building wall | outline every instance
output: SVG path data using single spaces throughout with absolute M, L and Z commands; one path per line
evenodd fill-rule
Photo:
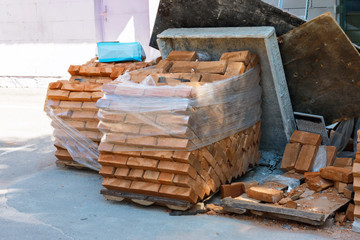
M 94 7 L 93 0 L 0 0 L 0 27 L 1 31 L 0 38 L 0 43 L 74 43 L 95 42 L 95 36 Z
M 310 0 L 309 8 L 308 12 L 308 16 L 307 20 L 310 20 L 324 13 L 329 12 L 335 17 L 336 17 L 336 0 Z M 282 9 L 289 12 L 294 15 L 301 18 L 304 18 L 305 12 L 306 0 L 283 0 L 283 2 Z M 263 0 L 263 1 L 278 7 L 279 0 Z

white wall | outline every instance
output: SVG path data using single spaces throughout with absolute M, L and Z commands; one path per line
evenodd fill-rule
M 94 7 L 94 0 L 0 0 L 0 50 L 1 54 L 0 63 L 0 76 L 68 76 L 67 69 L 70 64 L 80 64 L 85 62 L 95 56 L 96 45 Z

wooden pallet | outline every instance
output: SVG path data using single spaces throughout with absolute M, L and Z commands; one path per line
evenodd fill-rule
M 164 206 L 170 209 L 175 210 L 183 211 L 187 210 L 193 206 L 193 204 L 187 201 L 172 199 L 162 197 L 145 195 L 145 194 L 132 193 L 120 191 L 116 191 L 107 189 L 103 189 L 99 192 L 108 200 L 120 202 L 123 201 L 130 201 L 139 204 L 139 205 L 148 206 L 155 204 L 155 205 Z
M 66 168 L 66 167 L 79 169 L 82 170 L 90 170 L 94 171 L 94 170 L 87 167 L 74 161 L 70 160 L 56 160 L 56 166 L 62 168 Z

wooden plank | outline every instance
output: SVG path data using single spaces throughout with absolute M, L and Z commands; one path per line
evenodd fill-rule
M 225 198 L 221 200 L 221 205 L 226 211 L 230 211 L 235 208 L 236 209 L 242 209 L 253 210 L 268 213 L 279 215 L 283 216 L 284 218 L 294 220 L 298 221 L 303 222 L 304 219 L 320 222 L 324 222 L 324 214 L 316 213 L 313 212 L 294 209 L 287 208 L 268 204 L 258 203 L 229 198 Z
M 103 189 L 99 192 L 103 195 L 108 196 L 113 196 L 127 199 L 131 199 L 144 200 L 151 202 L 155 202 L 156 204 L 165 205 L 171 205 L 181 207 L 191 207 L 192 204 L 186 201 L 173 199 L 155 196 L 150 196 L 142 194 L 125 192 L 106 189 Z
M 360 102 L 360 55 L 333 17 L 329 14 L 324 14 L 290 31 L 279 38 L 279 45 L 291 99 L 294 111 L 315 114 L 323 116 L 327 125 L 336 121 L 354 117 L 358 117 L 360 110 L 360 104 L 354 104 Z

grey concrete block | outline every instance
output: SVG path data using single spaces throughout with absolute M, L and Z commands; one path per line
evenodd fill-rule
M 312 0 L 311 2 L 311 6 L 312 8 L 323 7 L 334 7 L 335 3 L 336 5 L 336 0 Z
M 158 44 L 162 57 L 165 59 L 172 50 L 180 50 L 195 51 L 209 55 L 209 60 L 218 60 L 223 52 L 227 52 L 243 50 L 248 50 L 259 55 L 261 69 L 261 80 L 260 84 L 263 90 L 262 99 L 262 129 L 261 148 L 278 151 L 282 151 L 295 128 L 295 124 L 293 112 L 282 63 L 274 27 L 229 27 L 227 28 L 171 28 L 158 35 Z
M 305 8 L 306 2 L 306 0 L 283 0 L 283 8 Z
M 308 14 L 308 19 L 306 20 L 310 20 L 323 14 L 329 12 L 331 13 L 333 17 L 335 17 L 334 10 L 334 8 L 310 8 Z

